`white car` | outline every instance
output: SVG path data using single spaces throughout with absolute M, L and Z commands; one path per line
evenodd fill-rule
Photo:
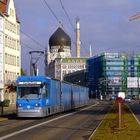
M 126 97 L 124 100 L 126 101 L 124 102 L 129 102 L 130 103 L 131 102 L 131 98 L 130 97 Z

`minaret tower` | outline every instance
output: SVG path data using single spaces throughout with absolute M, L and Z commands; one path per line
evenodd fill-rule
M 79 59 L 80 55 L 80 43 L 81 45 L 80 38 L 80 20 L 78 16 L 76 19 L 76 57 L 78 57 Z
M 92 57 L 92 53 L 91 44 L 90 47 L 90 57 Z

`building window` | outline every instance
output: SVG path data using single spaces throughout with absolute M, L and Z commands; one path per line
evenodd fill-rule
M 19 52 L 19 47 L 20 45 L 19 40 L 17 40 L 17 49 Z
M 17 25 L 17 33 L 19 36 L 20 32 L 20 27 L 21 26 Z
M 10 8 L 10 16 L 14 17 L 14 10 Z
M 19 57 L 17 55 L 17 66 L 19 66 Z
M 7 65 L 7 53 L 5 53 L 5 62 Z

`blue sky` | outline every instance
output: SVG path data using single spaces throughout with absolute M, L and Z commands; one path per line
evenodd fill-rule
M 89 49 L 90 43 L 92 47 L 92 51 L 93 55 L 99 54 L 103 52 L 133 52 L 140 53 L 140 19 L 129 22 L 129 17 L 135 14 L 140 11 L 140 0 L 85 0 L 87 1 L 79 0 L 62 0 L 64 6 L 74 26 L 76 22 L 76 18 L 78 15 L 80 19 L 81 31 L 81 40 L 82 44 L 81 49 L 81 56 L 89 56 Z M 57 21 L 47 7 L 44 2 L 44 0 L 26 0 L 18 1 L 20 0 L 15 0 L 15 5 L 17 10 L 17 14 L 19 19 L 21 23 L 21 30 L 33 38 L 42 45 L 40 46 L 38 45 L 28 37 L 21 33 L 21 38 L 22 42 L 33 48 L 32 50 L 43 50 L 44 52 L 44 48 L 48 46 L 48 42 L 49 38 L 58 27 L 59 25 Z M 73 30 L 62 8 L 59 0 L 46 0 L 58 18 L 62 22 L 64 26 L 64 30 L 69 34 L 73 41 L 75 41 L 75 35 Z M 31 51 L 28 47 L 24 46 L 22 48 L 22 66 L 24 70 L 29 71 L 29 56 L 28 52 Z M 74 56 L 75 54 L 75 47 L 72 42 L 72 50 Z M 43 62 L 43 58 L 39 60 Z M 43 75 L 42 71 L 39 75 Z M 41 66 L 38 67 L 41 69 Z

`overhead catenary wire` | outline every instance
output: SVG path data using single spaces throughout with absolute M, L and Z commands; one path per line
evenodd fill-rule
M 71 26 L 75 34 L 76 32 L 74 25 L 73 25 L 69 15 L 68 12 L 67 12 L 65 7 L 63 3 L 62 4 L 62 0 L 59 0 L 62 8 Z M 86 49 L 85 46 L 82 42 L 81 40 L 81 47 L 82 45 L 84 49 L 85 49 L 87 54 L 89 54 L 88 49 L 87 51 L 87 47 Z M 73 44 L 75 44 L 75 43 L 72 39 Z
M 89 52 L 81 40 L 81 44 L 85 49 L 87 54 L 89 55 Z
M 63 9 L 65 14 L 68 19 L 69 22 L 71 26 L 75 33 L 75 29 L 74 25 L 73 25 L 71 20 L 68 14 L 68 13 L 65 8 L 61 0 L 59 0 L 62 8 Z
M 33 48 L 26 44 L 21 41 L 20 40 L 21 44 L 21 47 L 24 47 L 26 49 L 30 49 L 32 51 L 37 50 Z M 39 49 L 38 51 L 40 51 Z
M 21 33 L 28 37 L 29 38 L 40 47 L 44 49 L 45 47 L 36 40 L 30 36 L 26 33 L 21 30 Z
M 51 7 L 46 0 L 43 0 L 43 1 L 54 17 L 59 24 L 64 28 L 64 24 L 63 26 L 62 21 L 60 21 L 60 20 L 56 15 Z M 64 6 L 64 5 L 61 0 L 60 1 L 61 6 L 65 13 L 66 17 L 67 17 L 70 24 L 75 34 L 76 31 L 73 24 L 72 23 L 69 15 L 68 12 L 67 12 L 65 7 Z M 83 44 L 82 42 L 81 44 L 85 49 L 87 53 L 88 54 L 89 54 L 88 51 Z M 72 39 L 72 41 L 75 46 L 75 43 Z
M 25 48 L 33 50 L 34 49 L 21 41 L 20 42 L 21 46 Z
M 63 27 L 63 24 L 62 23 L 56 15 L 46 0 L 43 0 L 45 4 L 48 8 L 52 14 L 59 24 Z
M 52 9 L 46 0 L 43 0 L 45 4 L 51 12 L 52 14 L 60 25 L 64 28 L 64 25 L 62 23 L 53 11 Z M 44 49 L 45 47 L 35 39 L 23 31 L 21 29 L 21 33 L 28 37 L 30 39 L 40 47 Z M 66 10 L 66 9 L 63 4 L 61 0 L 60 1 L 61 5 L 70 23 L 74 32 L 75 32 L 75 29 L 71 21 L 70 16 L 69 16 L 67 11 Z M 21 43 L 25 45 L 23 46 L 25 46 L 28 48 L 29 48 L 33 50 L 33 48 L 29 47 L 30 46 L 27 47 L 27 45 L 24 44 L 23 42 Z M 82 42 L 81 41 L 81 45 L 85 47 Z M 73 44 L 75 44 L 75 43 L 72 39 Z

